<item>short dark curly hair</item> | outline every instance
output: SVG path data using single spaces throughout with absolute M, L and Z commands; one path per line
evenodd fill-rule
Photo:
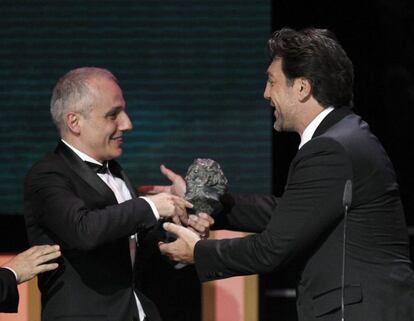
M 281 59 L 283 71 L 290 85 L 295 78 L 302 77 L 306 78 L 311 84 L 313 97 L 325 108 L 331 106 L 338 108 L 344 106 L 353 107 L 353 81 L 354 77 L 353 64 L 340 44 L 333 33 L 325 29 L 308 28 L 297 31 L 290 28 L 284 28 L 274 32 L 268 43 L 270 54 L 272 60 Z

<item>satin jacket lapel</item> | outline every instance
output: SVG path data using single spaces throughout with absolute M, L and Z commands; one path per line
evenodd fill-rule
M 353 113 L 351 109 L 348 107 L 341 107 L 343 108 L 339 108 L 335 109 L 326 116 L 317 128 L 315 132 L 312 137 L 313 138 L 314 138 L 321 135 L 325 132 L 332 126 L 338 122 L 346 116 Z M 287 183 L 289 182 L 290 176 L 293 169 L 293 165 L 295 162 L 296 155 L 295 157 L 290 164 L 287 179 Z M 288 184 L 285 185 L 285 191 L 286 189 Z
M 110 171 L 114 174 L 118 176 L 123 179 L 125 183 L 131 194 L 132 199 L 137 197 L 136 190 L 123 169 L 115 160 L 111 160 L 109 164 Z
M 111 160 L 110 162 L 109 160 L 109 168 L 112 174 L 119 177 L 124 180 L 125 183 L 130 192 L 131 196 L 131 198 L 136 198 L 137 196 L 135 189 L 125 172 L 122 168 L 115 160 Z M 139 255 L 135 254 L 135 259 L 132 266 L 136 266 L 134 265 L 137 264 L 137 260 L 139 256 Z M 138 248 L 138 239 L 136 239 L 136 245 Z M 137 236 L 141 233 L 137 232 Z M 128 245 L 131 246 L 131 244 Z
M 87 165 L 71 150 L 64 143 L 60 142 L 56 148 L 55 153 L 60 156 L 71 169 L 82 179 L 87 183 L 107 200 L 108 204 L 117 204 L 116 198 L 112 191 L 92 169 Z
M 131 194 L 132 199 L 137 197 L 136 191 L 134 187 L 128 177 L 122 169 L 121 175 L 122 173 L 122 178 L 127 186 Z
M 332 126 L 338 122 L 346 116 L 353 113 L 351 109 L 348 107 L 340 107 L 342 108 L 337 108 L 335 109 L 326 116 L 317 128 L 312 138 L 319 136 L 329 129 Z

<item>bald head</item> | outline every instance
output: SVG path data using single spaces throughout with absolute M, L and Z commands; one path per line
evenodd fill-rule
M 67 129 L 65 121 L 65 116 L 70 112 L 75 112 L 80 113 L 86 117 L 91 111 L 97 96 L 96 89 L 93 84 L 93 79 L 106 78 L 118 83 L 116 77 L 109 71 L 105 69 L 93 67 L 82 67 L 70 71 L 60 78 L 53 91 L 50 105 L 50 109 L 53 120 L 59 131 L 62 137 Z

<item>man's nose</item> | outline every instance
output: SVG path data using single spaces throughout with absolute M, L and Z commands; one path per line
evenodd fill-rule
M 127 131 L 132 130 L 133 126 L 127 113 L 123 111 L 119 115 L 118 122 L 118 126 L 119 130 L 123 131 Z
M 264 94 L 263 92 L 264 99 L 269 100 L 270 100 L 270 94 L 269 83 L 267 82 L 265 87 Z

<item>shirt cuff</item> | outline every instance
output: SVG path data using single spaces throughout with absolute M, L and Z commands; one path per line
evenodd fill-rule
M 187 266 L 189 264 L 179 262 L 178 263 L 174 265 L 174 269 L 179 270 Z
M 6 269 L 12 272 L 14 275 L 16 279 L 17 282 L 17 273 L 11 268 L 6 266 L 2 266 L 2 268 Z
M 138 197 L 144 199 L 150 206 L 153 212 L 153 213 L 157 220 L 161 219 L 160 218 L 159 212 L 158 211 L 154 203 L 149 198 L 142 196 L 140 197 Z

